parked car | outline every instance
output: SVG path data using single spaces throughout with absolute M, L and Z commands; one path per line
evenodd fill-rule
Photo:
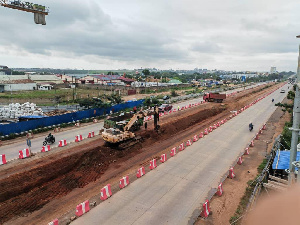
M 163 97 L 163 100 L 167 100 L 171 98 L 167 95 Z
M 281 93 L 285 93 L 285 90 L 283 89 L 279 92 Z
M 159 112 L 170 111 L 171 110 L 173 106 L 168 104 L 163 104 L 158 108 Z

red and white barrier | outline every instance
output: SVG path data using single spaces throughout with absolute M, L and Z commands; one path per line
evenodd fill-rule
M 223 189 L 222 182 L 218 185 L 218 189 L 216 193 L 218 196 L 222 196 L 223 192 Z
M 262 128 L 262 130 L 266 130 L 266 123 L 265 123 Z
M 201 217 L 206 218 L 208 217 L 210 213 L 209 202 L 207 199 L 203 205 L 202 211 L 200 215 Z
M 156 169 L 155 168 L 157 167 L 156 163 L 156 159 L 152 159 L 150 162 L 150 168 L 149 166 L 150 170 Z
M 121 189 L 129 185 L 129 176 L 124 176 L 124 177 L 120 179 L 120 181 L 119 185 L 120 189 Z
M 138 169 L 137 174 L 137 178 L 139 178 L 143 176 L 144 174 L 145 176 L 145 169 L 146 168 L 142 167 Z
M 191 140 L 188 140 L 186 143 L 187 146 L 191 146 L 192 144 Z
M 254 147 L 254 141 L 252 140 L 249 146 L 252 147 Z
M 181 143 L 179 146 L 179 151 L 181 151 L 185 149 L 184 144 L 185 143 Z
M 101 193 L 99 194 L 101 194 L 100 199 L 103 200 L 103 201 L 112 196 L 111 187 L 111 186 L 112 185 L 108 184 L 101 189 Z
M 164 163 L 167 159 L 166 154 L 162 154 L 161 157 L 160 162 Z
M 1 154 L 3 155 L 0 155 L 0 165 L 7 164 L 6 158 L 5 154 Z
M 208 135 L 208 132 L 207 127 L 204 131 L 204 135 Z
M 199 138 L 203 138 L 204 134 L 202 131 L 199 135 Z
M 41 152 L 46 152 L 50 151 L 50 145 L 46 145 L 48 146 L 43 146 Z
M 249 149 L 248 146 L 245 150 L 244 155 L 249 155 L 250 153 L 249 154 Z
M 232 179 L 235 177 L 234 170 L 233 172 L 233 168 L 232 166 L 229 170 L 229 173 L 228 177 Z
M 67 141 L 65 140 L 61 140 L 60 142 L 59 140 L 59 144 L 58 147 L 62 147 L 67 145 Z
M 193 138 L 193 142 L 199 141 L 198 140 L 198 136 L 196 135 L 195 134 Z
M 255 137 L 255 140 L 259 140 L 259 134 L 257 133 Z
M 85 213 L 89 211 L 90 211 L 89 200 L 88 200 L 84 201 L 85 202 L 79 204 L 78 206 L 77 204 L 76 211 L 75 215 L 79 217 L 83 215 Z
M 48 223 L 48 225 L 58 225 L 58 219 L 56 219 Z
M 88 138 L 91 138 L 95 136 L 94 133 L 94 131 L 90 132 L 89 131 Z
M 239 157 L 237 163 L 237 164 L 241 165 L 242 163 L 242 157 Z
M 26 149 L 20 150 L 19 153 L 19 158 L 22 159 L 30 157 L 30 152 L 28 148 Z
M 173 148 L 172 148 L 170 153 L 171 157 L 175 156 L 176 154 L 176 147 L 175 147 Z
M 263 132 L 261 128 L 259 131 L 259 134 L 262 134 Z
M 75 142 L 79 142 L 83 140 L 82 135 L 79 135 L 75 136 Z

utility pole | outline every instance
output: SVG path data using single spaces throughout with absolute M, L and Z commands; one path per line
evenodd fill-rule
M 299 46 L 298 65 L 297 69 L 296 84 L 296 89 L 294 101 L 293 116 L 293 125 L 290 129 L 292 132 L 291 148 L 290 152 L 290 156 L 289 171 L 290 169 L 289 178 L 289 184 L 290 184 L 294 183 L 295 179 L 295 163 L 297 155 L 297 149 L 299 133 L 300 113 L 300 96 L 299 85 L 298 87 L 300 80 L 300 44 Z M 300 39 L 300 35 L 296 37 Z M 300 179 L 296 179 L 299 181 L 300 183 Z

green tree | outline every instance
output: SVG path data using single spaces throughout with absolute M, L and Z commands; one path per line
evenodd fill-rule
M 150 75 L 150 71 L 148 69 L 144 69 L 142 72 L 146 77 Z

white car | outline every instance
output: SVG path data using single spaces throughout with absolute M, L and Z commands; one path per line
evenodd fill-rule
M 280 92 L 281 93 L 285 93 L 285 90 L 282 89 Z

